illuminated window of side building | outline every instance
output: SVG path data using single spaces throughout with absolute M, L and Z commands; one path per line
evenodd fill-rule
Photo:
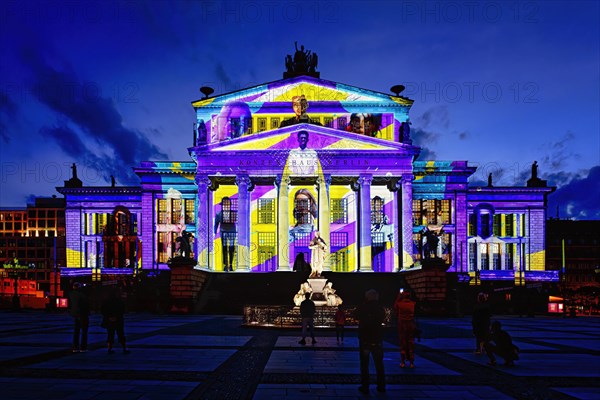
M 260 117 L 258 118 L 257 119 L 257 126 L 258 124 L 257 130 L 258 132 L 262 132 L 267 130 L 267 118 Z
M 164 224 L 168 223 L 167 200 L 168 199 L 158 199 L 157 202 L 157 207 L 158 215 L 157 220 L 158 224 Z
M 489 270 L 489 263 L 488 244 L 486 243 L 480 243 L 479 247 L 480 249 L 480 260 L 481 264 L 480 269 L 483 270 Z
M 174 224 L 179 224 L 182 218 L 182 200 L 180 199 L 171 199 L 171 223 Z
M 276 117 L 272 117 L 270 123 L 271 121 L 271 129 L 275 129 L 279 128 L 280 124 L 280 118 Z
M 475 243 L 469 243 L 469 271 L 476 271 L 477 269 L 477 252 L 476 254 L 477 248 L 477 244 Z
M 195 224 L 195 200 L 193 199 L 186 199 L 184 200 L 185 210 L 185 224 Z

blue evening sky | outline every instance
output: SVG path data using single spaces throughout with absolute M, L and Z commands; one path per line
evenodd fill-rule
M 529 176 L 532 162 L 538 160 L 540 176 L 559 188 L 549 199 L 549 215 L 555 216 L 557 205 L 563 218 L 600 219 L 600 6 L 598 1 L 270 1 L 108 1 L 99 2 L 51 1 L 3 1 L 0 10 L 0 207 L 23 206 L 34 195 L 50 196 L 70 175 L 69 164 L 76 162 L 85 185 L 106 185 L 114 174 L 119 184 L 137 184 L 130 168 L 147 159 L 189 160 L 186 148 L 191 145 L 194 114 L 190 102 L 201 97 L 198 87 L 213 86 L 218 94 L 282 78 L 285 54 L 293 54 L 295 41 L 318 54 L 321 78 L 388 93 L 391 86 L 403 83 L 407 88 L 403 94 L 415 100 L 411 116 L 414 141 L 425 148 L 421 159 L 466 160 L 480 168 L 471 181 L 484 183 L 492 172 L 495 185 L 522 185 Z

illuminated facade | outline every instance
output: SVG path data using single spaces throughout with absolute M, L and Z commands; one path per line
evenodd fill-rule
M 415 161 L 421 149 L 411 143 L 408 117 L 413 101 L 399 95 L 390 95 L 303 75 L 192 102 L 197 115 L 189 162 L 145 162 L 134 169 L 141 181 L 140 187 L 86 187 L 78 184 L 57 188 L 67 199 L 67 263 L 69 267 L 163 269 L 177 250 L 176 240 L 184 231 L 194 233 L 193 254 L 199 268 L 214 272 L 231 271 L 257 272 L 290 271 L 299 259 L 310 262 L 309 244 L 318 230 L 328 246 L 324 269 L 339 272 L 357 271 L 394 272 L 426 265 L 429 259 L 446 265 L 450 272 L 469 273 L 478 279 L 555 279 L 544 270 L 545 201 L 552 189 L 540 184 L 523 187 L 469 187 L 468 179 L 476 170 L 465 161 Z

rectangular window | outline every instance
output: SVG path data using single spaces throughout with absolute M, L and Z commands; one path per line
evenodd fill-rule
M 480 248 L 480 252 L 481 270 L 489 270 L 489 261 L 488 248 L 488 244 L 486 243 L 481 243 L 479 247 Z
M 310 204 L 311 206 L 311 199 L 298 198 L 294 200 L 295 205 L 294 210 L 294 216 L 296 219 L 297 223 L 301 225 L 305 224 L 309 224 L 312 222 L 311 215 Z
M 339 117 L 337 120 L 337 129 L 344 130 L 345 130 L 348 124 L 347 119 L 346 117 Z
M 157 220 L 158 224 L 165 224 L 168 222 L 167 203 L 167 199 L 158 199 L 157 202 L 158 216 Z
M 275 199 L 271 198 L 262 198 L 258 200 L 258 224 L 273 224 L 275 221 Z
M 157 248 L 158 252 L 158 262 L 161 263 L 165 263 L 167 262 L 169 257 L 168 254 L 167 249 L 170 232 L 158 232 L 158 244 Z
M 514 237 L 514 214 L 509 214 L 505 215 L 505 236 L 510 237 Z
M 475 243 L 469 243 L 469 271 L 476 271 L 477 269 L 477 256 L 476 252 L 477 248 L 477 244 Z
M 273 117 L 272 119 L 271 117 L 271 129 L 275 129 L 279 128 L 280 124 L 280 118 Z
M 171 224 L 179 224 L 182 218 L 182 200 L 180 199 L 171 199 Z
M 476 230 L 476 215 L 474 214 L 470 214 L 468 220 L 469 221 L 468 226 L 468 235 L 472 237 L 477 235 Z
M 324 117 L 324 126 L 331 128 L 333 127 L 333 118 L 331 117 Z
M 493 235 L 498 237 L 501 236 L 501 215 L 497 214 L 496 214 L 494 215 L 493 216 Z
M 195 200 L 193 199 L 185 199 L 185 224 L 195 224 Z
M 384 223 L 384 213 L 383 211 L 384 201 L 381 197 L 377 196 L 371 199 L 371 224 L 380 224 Z
M 331 265 L 334 271 L 347 271 L 348 269 L 348 262 L 347 251 L 342 250 L 334 253 L 331 253 Z
M 236 224 L 237 222 L 238 204 L 237 199 L 229 199 L 229 203 L 221 201 L 222 207 L 222 223 L 231 224 Z
M 480 230 L 480 235 L 484 238 L 486 238 L 490 236 L 490 214 L 484 213 L 480 215 L 480 219 L 481 223 Z
M 348 213 L 347 198 L 331 198 L 331 204 L 330 223 L 339 224 L 344 224 L 348 223 Z
M 511 243 L 507 243 L 509 244 L 506 244 L 505 259 L 505 268 L 508 270 L 513 270 L 514 268 L 514 251 L 515 245 Z
M 500 245 L 497 243 L 493 243 L 491 244 L 492 252 L 492 266 L 493 270 L 500 270 L 501 268 L 501 262 Z
M 257 117 L 258 131 L 258 132 L 262 132 L 267 130 L 267 118 L 265 118 L 259 117 L 258 119 Z

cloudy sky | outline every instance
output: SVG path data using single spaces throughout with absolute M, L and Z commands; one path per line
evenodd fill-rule
M 424 148 L 422 159 L 467 160 L 479 168 L 471 181 L 483 183 L 492 172 L 495 185 L 522 185 L 529 176 L 533 160 L 538 160 L 540 176 L 559 188 L 550 197 L 549 214 L 582 219 L 600 219 L 600 7 L 597 1 L 368 1 L 164 1 L 110 0 L 101 2 L 9 1 L 0 4 L 0 207 L 22 206 L 34 195 L 51 195 L 70 175 L 69 165 L 75 161 L 85 185 L 105 185 L 114 174 L 119 184 L 136 184 L 131 168 L 143 160 L 189 160 L 186 148 L 191 145 L 194 114 L 190 102 L 201 97 L 198 87 L 213 86 L 218 94 L 282 78 L 285 54 L 293 53 L 295 41 L 318 54 L 322 78 L 388 93 L 391 86 L 404 83 L 406 96 L 415 100 L 411 113 L 415 141 Z

